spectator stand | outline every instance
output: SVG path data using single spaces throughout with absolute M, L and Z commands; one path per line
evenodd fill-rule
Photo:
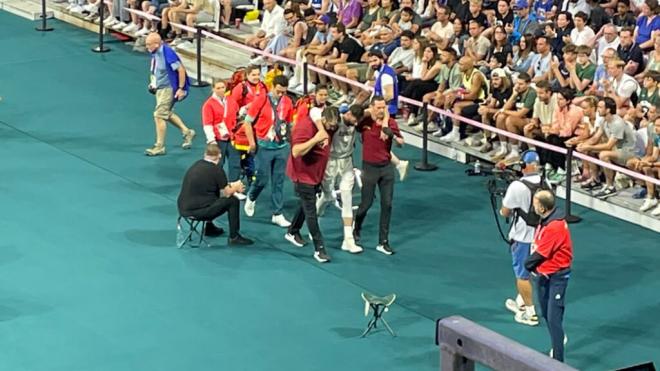
M 228 71 L 224 75 L 212 73 L 206 77 L 227 78 L 236 67 L 247 65 L 250 54 L 258 54 L 267 58 L 295 66 L 295 61 L 251 48 L 243 44 L 247 36 L 252 34 L 256 30 L 248 25 L 241 24 L 239 29 L 232 28 L 222 29 L 217 34 L 203 30 L 202 34 L 205 38 L 202 45 L 202 61 L 204 65 L 215 63 Z M 638 212 L 640 200 L 633 200 L 625 193 L 603 200 L 595 199 L 589 194 L 578 189 L 572 189 L 573 201 L 579 204 L 656 231 L 660 232 L 660 220 L 649 215 Z M 463 163 L 467 163 L 477 159 L 481 161 L 490 161 L 489 157 L 460 142 L 450 143 L 443 143 L 434 138 L 428 138 L 428 149 L 433 152 Z M 428 110 L 436 112 L 478 128 L 485 129 L 500 135 L 561 153 L 566 153 L 566 149 L 543 143 L 486 125 L 479 122 L 462 117 L 429 105 Z M 575 157 L 582 160 L 592 162 L 640 180 L 648 180 L 660 185 L 660 180 L 650 178 L 622 167 L 606 163 L 580 153 L 575 153 Z M 400 124 L 407 142 L 418 147 L 423 147 L 423 139 L 419 133 L 409 128 L 404 122 Z M 367 86 L 309 65 L 308 69 L 359 87 L 363 89 L 370 89 Z M 558 185 L 557 193 L 561 198 L 567 195 L 568 188 L 564 185 Z M 400 96 L 400 101 L 420 107 L 423 103 Z M 176 48 L 181 54 L 190 57 L 196 55 L 192 49 L 188 54 L 184 48 Z M 60 12 L 54 10 L 55 17 L 65 21 L 69 19 Z M 196 29 L 181 25 L 176 26 L 196 33 Z M 78 21 L 70 23 L 80 26 L 81 20 L 77 17 Z M 98 26 L 91 31 L 98 32 Z M 87 23 L 93 25 L 92 21 Z M 89 28 L 84 25 L 80 27 Z

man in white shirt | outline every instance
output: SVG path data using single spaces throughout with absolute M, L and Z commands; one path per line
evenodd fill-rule
M 535 226 L 539 220 L 532 208 L 533 191 L 540 188 L 541 180 L 539 169 L 540 159 L 538 154 L 532 150 L 524 152 L 520 160 L 525 164 L 522 170 L 523 174 L 522 178 L 511 183 L 508 188 L 502 201 L 501 216 L 513 218 L 512 225 L 508 236 L 511 246 L 513 269 L 516 280 L 517 299 L 507 299 L 504 306 L 515 314 L 514 320 L 519 323 L 531 326 L 537 326 L 539 321 L 535 311 L 532 295 L 532 285 L 530 281 L 530 273 L 525 269 L 524 262 L 529 257 L 531 245 L 534 236 Z
M 284 9 L 278 5 L 275 0 L 263 0 L 264 10 L 264 14 L 260 29 L 256 34 L 248 39 L 245 43 L 249 46 L 261 49 L 265 48 L 270 40 L 283 32 L 286 26 L 286 22 L 284 18 Z
M 435 2 L 436 6 L 436 14 L 437 20 L 427 32 L 424 36 L 434 42 L 435 42 L 439 50 L 443 50 L 446 49 L 450 41 L 455 36 L 453 23 L 449 21 L 450 9 L 444 5 L 439 5 Z
M 587 2 L 586 0 L 563 0 L 561 8 L 562 11 L 568 11 L 574 18 L 580 11 L 586 14 L 590 14 L 591 10 L 591 6 Z
M 608 48 L 615 50 L 617 50 L 620 42 L 616 28 L 613 24 L 605 24 L 597 36 L 596 46 L 597 60 L 597 64 L 599 65 L 604 63 L 603 59 L 603 55 Z
M 628 109 L 632 107 L 631 97 L 637 92 L 639 85 L 634 78 L 624 73 L 625 62 L 618 60 L 613 60 L 608 65 L 608 72 L 610 79 L 603 82 L 606 97 L 612 98 L 616 102 L 617 112 L 622 118 L 624 116 Z
M 571 32 L 570 36 L 571 42 L 577 46 L 584 45 L 590 46 L 590 44 L 595 37 L 595 33 L 590 27 L 586 25 L 589 17 L 586 13 L 580 11 L 576 14 L 574 18 L 575 28 Z

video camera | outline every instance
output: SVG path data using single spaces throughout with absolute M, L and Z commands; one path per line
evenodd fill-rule
M 485 184 L 490 195 L 490 201 L 491 207 L 499 233 L 503 240 L 508 244 L 509 241 L 505 234 L 499 219 L 497 201 L 497 197 L 504 197 L 509 186 L 512 182 L 521 178 L 523 176 L 521 163 L 516 163 L 508 165 L 501 163 L 493 165 L 483 165 L 477 160 L 472 168 L 467 169 L 465 172 L 468 176 L 488 176 L 489 178 Z
M 505 193 L 508 186 L 514 181 L 522 177 L 522 173 L 519 164 L 515 163 L 510 165 L 499 164 L 491 165 L 483 165 L 477 160 L 474 164 L 473 168 L 468 169 L 464 172 L 469 176 L 490 176 L 486 184 L 489 193 L 493 196 L 503 196 Z

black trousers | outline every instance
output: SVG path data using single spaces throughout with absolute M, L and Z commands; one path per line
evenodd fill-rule
M 388 241 L 393 195 L 395 176 L 394 167 L 389 163 L 385 165 L 378 165 L 370 164 L 365 162 L 363 165 L 362 179 L 361 202 L 355 216 L 355 229 L 358 233 L 361 231 L 362 225 L 369 209 L 372 205 L 375 197 L 375 190 L 377 185 L 379 189 L 381 210 L 380 212 L 379 233 L 379 244 L 387 243 Z
M 238 236 L 240 229 L 240 218 L 239 220 L 240 203 L 238 199 L 232 196 L 227 198 L 223 197 L 217 199 L 214 203 L 207 207 L 189 211 L 182 211 L 180 215 L 187 217 L 193 217 L 199 220 L 211 221 L 225 213 L 228 213 L 228 217 L 230 234 L 230 238 L 234 238 Z
M 563 154 L 541 148 L 537 148 L 542 166 L 547 163 L 551 164 L 555 169 L 565 169 L 566 165 L 566 156 Z M 545 138 L 539 138 L 539 140 L 562 148 L 566 148 L 564 142 L 569 138 L 562 138 L 558 136 L 553 134 L 548 136 Z
M 410 98 L 416 100 L 421 101 L 424 95 L 431 92 L 435 91 L 439 85 L 433 80 L 426 80 L 416 79 L 414 80 L 409 80 L 405 86 L 405 89 L 400 89 L 402 96 Z M 417 114 L 420 107 L 414 106 L 410 106 L 410 112 Z
M 300 200 L 300 206 L 296 212 L 294 217 L 288 230 L 288 234 L 298 234 L 304 223 L 306 222 L 310 233 L 311 233 L 315 249 L 318 250 L 324 247 L 324 243 L 318 222 L 316 208 L 316 196 L 320 189 L 320 185 L 312 185 L 300 183 L 294 183 L 294 189 Z

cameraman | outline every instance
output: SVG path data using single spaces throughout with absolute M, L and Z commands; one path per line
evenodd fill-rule
M 505 302 L 505 307 L 515 314 L 514 318 L 516 322 L 535 327 L 539 322 L 535 310 L 532 295 L 532 288 L 529 271 L 523 266 L 530 253 L 530 246 L 533 239 L 534 229 L 538 222 L 538 216 L 534 212 L 532 206 L 532 198 L 535 191 L 541 187 L 541 178 L 539 170 L 540 159 L 537 152 L 530 150 L 523 153 L 521 160 L 522 171 L 523 175 L 521 179 L 512 182 L 508 187 L 502 202 L 500 214 L 505 217 L 513 217 L 512 225 L 508 235 L 511 245 L 511 250 L 513 265 L 513 269 L 516 279 L 516 286 L 518 294 L 515 300 L 509 298 Z

